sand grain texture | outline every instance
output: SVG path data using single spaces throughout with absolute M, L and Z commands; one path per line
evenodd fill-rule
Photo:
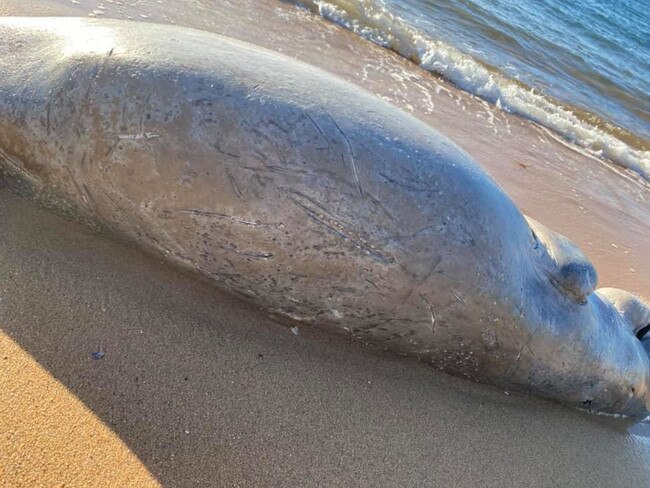
M 118 437 L 64 386 L 55 379 L 25 351 L 0 329 L 0 387 L 2 394 L 0 405 L 0 488 L 65 486 L 70 487 L 156 487 L 160 486 L 139 460 Z

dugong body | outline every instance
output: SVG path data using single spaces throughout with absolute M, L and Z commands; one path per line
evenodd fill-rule
M 648 345 L 636 334 L 647 325 L 629 317 L 645 317 L 646 305 L 635 297 L 608 299 L 614 291 L 594 292 L 597 277 L 592 266 L 570 242 L 524 216 L 494 182 L 465 153 L 423 123 L 374 96 L 321 70 L 254 46 L 204 32 L 162 25 L 78 19 L 0 19 L 0 164 L 6 184 L 42 202 L 131 241 L 254 301 L 268 310 L 310 324 L 348 333 L 362 340 L 426 360 L 445 371 L 603 411 L 643 417 L 650 407 Z M 642 314 L 625 313 L 632 306 Z

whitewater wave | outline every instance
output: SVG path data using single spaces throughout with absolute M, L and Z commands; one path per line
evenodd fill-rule
M 442 76 L 460 88 L 478 96 L 505 111 L 518 114 L 560 134 L 563 138 L 597 155 L 608 159 L 619 165 L 632 170 L 650 182 L 650 152 L 633 147 L 612 134 L 582 119 L 571 110 L 552 98 L 508 77 L 456 48 L 429 36 L 392 13 L 375 0 L 295 0 L 294 4 L 308 9 L 335 23 L 340 25 L 373 42 L 392 50 L 417 64 L 424 69 Z

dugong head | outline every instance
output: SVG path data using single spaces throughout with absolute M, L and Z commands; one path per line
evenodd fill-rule
M 596 289 L 598 279 L 595 268 L 574 243 L 527 217 L 532 237 L 531 253 L 523 265 L 528 267 L 526 282 L 521 294 L 509 288 L 511 299 L 521 302 L 523 310 L 511 337 L 518 337 L 513 343 L 522 343 L 521 356 L 515 357 L 514 365 L 523 359 L 527 365 L 508 369 L 508 380 L 524 385 L 543 384 L 546 395 L 564 400 L 591 410 L 619 413 L 639 418 L 645 417 L 650 410 L 650 304 L 625 291 L 613 288 Z M 522 336 L 516 332 L 522 329 L 526 331 Z

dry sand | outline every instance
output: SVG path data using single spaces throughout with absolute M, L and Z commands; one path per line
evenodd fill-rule
M 152 475 L 165 487 L 277 486 L 282 487 L 324 486 L 565 487 L 637 487 L 650 485 L 650 426 L 587 414 L 558 405 L 451 378 L 411 359 L 400 358 L 301 327 L 296 337 L 287 325 L 274 322 L 245 303 L 137 251 L 53 215 L 5 191 L 0 191 L 0 389 L 0 473 L 3 487 L 60 486 L 145 486 Z M 106 355 L 99 360 L 90 355 L 101 348 Z
M 149 487 L 160 486 L 134 454 L 128 448 L 123 441 L 68 389 L 58 381 L 0 328 L 0 383 L 2 390 L 2 400 L 0 404 L 0 487 L 55 487 L 64 484 L 79 486 L 107 487 L 130 486 Z
M 0 472 L 0 486 L 145 486 L 152 475 L 164 486 L 564 486 L 615 487 L 650 486 L 650 427 L 591 415 L 443 376 L 417 362 L 388 355 L 302 328 L 298 336 L 247 305 L 133 250 L 46 213 L 5 192 L 0 192 L 0 331 Z M 562 145 L 538 127 L 515 116 L 497 112 L 494 125 L 486 105 L 420 70 L 405 60 L 320 19 L 276 0 L 188 1 L 1 0 L 0 15 L 90 15 L 172 23 L 205 29 L 257 43 L 328 69 L 408 110 L 458 143 L 488 169 L 526 213 L 575 240 L 596 264 L 603 285 L 623 287 L 648 297 L 650 287 L 650 207 L 648 187 L 628 174 Z M 107 356 L 95 361 L 89 354 L 101 347 Z

